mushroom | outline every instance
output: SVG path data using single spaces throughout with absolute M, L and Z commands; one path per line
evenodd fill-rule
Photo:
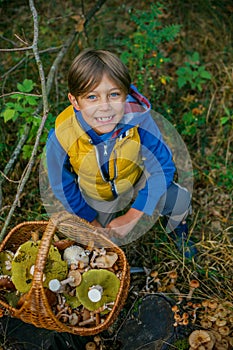
M 67 261 L 69 267 L 72 264 L 78 264 L 80 261 L 84 263 L 86 267 L 87 264 L 88 266 L 89 260 L 89 258 L 87 254 L 86 256 L 85 250 L 81 247 L 77 245 L 72 245 L 64 250 L 63 258 L 66 262 Z
M 228 336 L 230 333 L 230 328 L 227 326 L 222 326 L 218 328 L 218 332 L 222 335 L 224 336 Z
M 81 273 L 77 270 L 70 270 L 68 274 L 68 278 L 73 278 L 73 281 L 68 282 L 71 287 L 76 287 L 81 283 L 82 277 Z
M 88 325 L 95 324 L 96 318 L 94 317 L 94 313 L 92 312 L 89 313 L 89 318 L 85 319 L 83 319 L 83 321 L 79 322 L 79 324 L 77 325 L 82 326 Z
M 12 281 L 10 276 L 8 275 L 0 275 L 0 290 L 14 290 L 16 289 L 14 283 Z
M 217 308 L 218 304 L 215 300 L 209 300 L 208 303 L 208 307 L 212 310 L 213 310 Z
M 61 313 L 58 318 L 64 320 L 64 322 L 68 322 L 71 326 L 74 326 L 78 324 L 79 320 L 79 316 L 74 312 L 69 315 L 68 313 Z
M 6 250 L 1 252 L 0 253 L 0 274 L 5 275 L 11 275 L 12 261 L 14 257 L 14 253 L 8 250 Z
M 203 330 L 194 330 L 190 335 L 188 339 L 191 349 L 198 350 L 199 350 L 201 346 L 204 346 L 204 350 L 208 344 L 208 349 L 213 349 L 214 343 L 212 339 L 210 334 L 207 331 Z
M 176 304 L 171 307 L 173 308 L 171 308 L 174 313 L 179 312 L 179 309 L 177 305 Z
M 93 286 L 89 289 L 88 294 L 88 298 L 93 302 L 97 302 L 101 300 L 103 292 L 103 290 L 102 286 L 98 285 L 94 285 L 96 286 Z
M 227 324 L 227 320 L 225 319 L 221 319 L 220 318 L 216 319 L 216 322 L 215 322 L 218 327 L 221 327 L 226 325 Z
M 92 240 L 90 240 L 87 245 L 86 247 L 86 251 L 88 251 L 90 253 L 93 251 L 95 242 Z
M 98 270 L 90 270 L 83 273 L 82 277 L 82 281 L 80 285 L 76 287 L 76 294 L 83 305 L 87 310 L 93 311 L 110 302 L 114 302 L 116 298 L 120 285 L 120 281 L 113 272 L 107 271 L 109 270 L 100 269 Z M 101 293 L 101 298 L 97 301 L 92 301 L 89 296 L 95 300 L 99 299 Z M 94 290 L 94 294 L 90 293 L 90 289 Z M 101 286 L 97 288 L 96 286 Z
M 199 281 L 195 280 L 191 280 L 189 284 L 190 288 L 189 292 L 186 298 L 187 300 L 191 300 L 194 290 L 199 287 L 200 283 L 199 285 Z
M 169 272 L 169 275 L 171 284 L 175 284 L 178 276 L 177 271 L 174 270 L 174 271 Z
M 54 292 L 63 292 L 65 289 L 66 284 L 68 284 L 73 287 L 75 287 L 79 285 L 81 281 L 82 278 L 80 272 L 77 270 L 71 270 L 68 275 L 68 276 L 69 277 L 64 280 L 60 281 L 57 279 L 53 279 L 49 281 L 49 289 Z
M 189 324 L 189 320 L 188 319 L 184 319 L 182 323 L 185 327 L 186 326 Z
M 94 340 L 93 338 L 94 341 L 97 345 L 98 347 L 101 343 L 101 337 L 98 335 L 94 336 Z
M 75 241 L 68 239 L 63 239 L 65 240 L 60 240 L 53 242 L 53 245 L 59 249 L 59 251 L 62 251 L 71 246 L 74 245 Z
M 173 293 L 179 296 L 181 296 L 181 294 L 178 288 L 175 287 L 174 283 L 172 283 L 168 285 L 167 288 L 169 290 Z
M 212 326 L 212 322 L 207 319 L 202 319 L 200 323 L 202 327 L 202 328 L 206 329 L 210 329 Z
M 28 292 L 30 290 L 33 277 L 30 271 L 32 272 L 31 268 L 35 264 L 40 242 L 27 241 L 20 246 L 16 252 L 12 261 L 12 281 L 19 292 L 24 293 Z M 61 279 L 66 277 L 67 273 L 67 263 L 61 259 L 61 256 L 57 248 L 51 245 L 48 255 L 44 271 L 46 278 L 43 282 L 43 287 L 48 287 L 49 281 L 57 278 Z
M 86 350 L 96 350 L 97 348 L 96 343 L 94 342 L 88 342 L 85 347 Z
M 96 257 L 95 262 L 91 264 L 91 267 L 107 268 L 111 268 L 114 265 L 118 258 L 118 255 L 116 253 L 112 252 L 108 252 L 107 254 Z
M 201 303 L 204 308 L 205 312 L 209 311 L 208 310 L 208 300 L 203 300 L 202 303 Z
M 150 277 L 152 277 L 152 282 L 157 284 L 157 288 L 159 291 L 159 287 L 160 289 L 162 285 L 161 284 L 160 280 L 158 276 L 158 271 L 153 271 L 150 273 Z
M 224 343 L 226 342 L 221 341 L 220 342 L 216 342 L 215 347 L 217 350 L 228 350 L 229 349 L 228 344 Z

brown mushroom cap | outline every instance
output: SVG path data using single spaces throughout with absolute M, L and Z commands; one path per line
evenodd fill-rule
M 169 272 L 169 277 L 172 279 L 176 279 L 178 276 L 177 271 L 174 270 L 174 271 Z
M 86 350 L 96 350 L 97 348 L 96 344 L 93 342 L 88 342 L 85 347 Z
M 190 335 L 188 340 L 189 340 L 189 345 L 195 349 L 199 347 L 201 345 L 205 343 L 207 343 L 211 341 L 211 338 L 208 332 L 203 330 L 194 330 Z
M 152 271 L 150 274 L 151 277 L 153 278 L 157 278 L 158 276 L 158 271 L 154 270 L 156 271 Z
M 197 288 L 201 285 L 200 284 L 198 280 L 191 280 L 189 284 L 190 286 L 190 288 Z
M 82 276 L 80 272 L 77 270 L 70 270 L 68 276 L 69 277 L 73 277 L 74 279 L 74 281 L 73 282 L 69 282 L 69 285 L 72 287 L 76 287 L 80 284 L 82 280 Z
M 214 300 L 209 300 L 208 303 L 208 307 L 211 309 L 216 309 L 218 305 L 218 303 Z
M 218 328 L 218 330 L 221 335 L 225 336 L 229 335 L 230 331 L 230 328 L 227 326 L 222 326 Z

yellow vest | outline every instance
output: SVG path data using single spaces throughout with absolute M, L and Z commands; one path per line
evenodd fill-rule
M 79 187 L 83 191 L 91 198 L 99 200 L 105 200 L 109 201 L 115 199 L 111 190 L 113 184 L 118 194 L 125 193 L 135 184 L 142 174 L 143 166 L 140 149 L 140 138 L 137 126 L 128 130 L 125 137 L 118 137 L 109 158 L 109 173 L 111 182 L 104 179 L 101 172 L 97 154 L 96 148 L 92 143 L 87 133 L 83 130 L 76 117 L 72 105 L 64 110 L 56 119 L 55 128 L 56 135 L 58 140 L 70 158 L 70 163 L 74 171 L 78 176 Z

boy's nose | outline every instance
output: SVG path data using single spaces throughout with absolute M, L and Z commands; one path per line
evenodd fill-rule
M 110 100 L 109 102 L 108 98 L 103 98 L 101 101 L 100 105 L 100 109 L 103 110 L 107 110 L 111 109 Z

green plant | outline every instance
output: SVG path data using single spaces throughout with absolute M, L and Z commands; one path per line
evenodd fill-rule
M 223 106 L 225 113 L 225 115 L 220 118 L 220 122 L 222 126 L 226 125 L 228 123 L 233 122 L 233 114 L 229 109 L 224 106 Z
M 185 339 L 180 339 L 176 340 L 174 344 L 173 345 L 175 349 L 180 350 L 187 350 L 189 347 L 188 339 L 184 338 Z
M 165 44 L 175 39 L 179 32 L 181 27 L 180 25 L 175 24 L 164 26 L 160 19 L 163 15 L 166 6 L 160 3 L 150 5 L 150 11 L 142 11 L 136 10 L 131 16 L 132 21 L 136 24 L 137 28 L 130 36 L 122 40 L 121 43 L 126 49 L 121 56 L 122 61 L 129 67 L 133 81 L 135 81 L 139 90 L 142 90 L 146 84 L 152 92 L 156 91 L 156 80 L 161 84 L 165 85 L 170 80 L 169 76 L 159 71 L 160 69 L 165 63 L 170 62 L 170 59 L 167 55 L 164 49 Z
M 3 112 L 1 112 L 0 116 L 4 118 L 4 122 L 12 121 L 16 121 L 18 117 L 24 118 L 25 121 L 28 122 L 34 121 L 35 116 L 34 118 L 33 114 L 37 103 L 38 97 L 29 93 L 34 89 L 35 84 L 32 80 L 26 79 L 21 83 L 18 83 L 17 86 L 19 93 L 15 93 L 10 95 L 10 99 L 14 101 L 5 103 L 5 108 Z
M 25 124 L 31 124 L 30 133 L 28 137 L 27 142 L 23 147 L 23 152 L 22 154 L 24 159 L 28 159 L 30 157 L 33 146 L 33 141 L 35 137 L 36 133 L 41 122 L 41 118 L 35 112 L 40 96 L 31 93 L 36 85 L 31 79 L 25 79 L 22 83 L 18 83 L 17 86 L 18 92 L 14 93 L 8 97 L 11 101 L 5 103 L 5 109 L 0 113 L 0 117 L 2 117 L 5 123 L 12 122 L 17 123 L 17 129 L 20 136 L 24 131 Z M 53 118 L 51 114 L 49 114 L 46 123 L 50 129 L 50 124 Z M 41 142 L 44 143 L 47 136 L 45 133 L 42 135 Z
M 191 56 L 188 57 L 188 61 L 184 62 L 184 66 L 183 67 L 179 67 L 176 71 L 176 73 L 178 77 L 177 84 L 178 82 L 178 87 L 181 88 L 186 85 L 187 87 L 187 85 L 191 87 L 191 89 L 198 89 L 199 91 L 203 91 L 202 90 L 203 85 L 207 83 L 207 81 L 211 79 L 212 75 L 207 70 L 206 72 L 205 66 L 200 64 L 200 59 L 199 54 L 198 52 L 194 52 Z

